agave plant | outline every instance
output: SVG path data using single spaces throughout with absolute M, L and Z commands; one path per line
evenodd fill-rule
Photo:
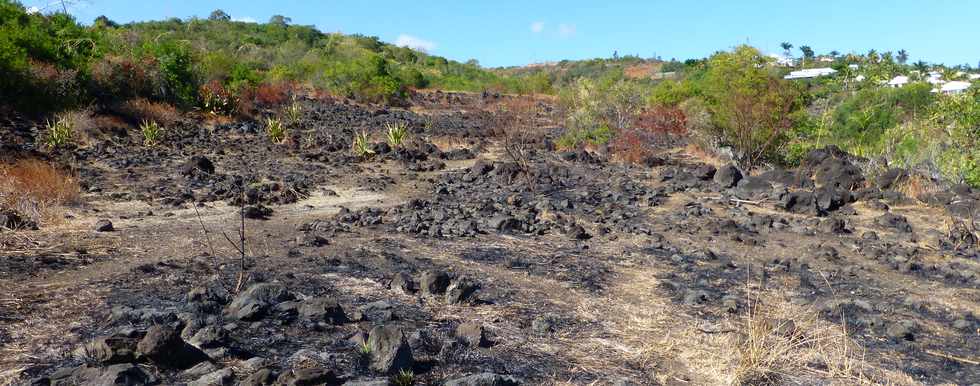
M 290 104 L 283 109 L 282 114 L 286 119 L 286 120 L 289 125 L 293 125 L 299 122 L 299 121 L 302 116 L 303 110 L 301 104 L 294 98 Z
M 71 142 L 73 135 L 73 117 L 69 114 L 58 115 L 55 120 L 47 120 L 47 137 L 45 141 L 48 146 L 54 148 L 65 146 Z
M 266 131 L 268 136 L 272 142 L 277 143 L 281 143 L 285 140 L 287 133 L 286 127 L 279 118 L 275 117 L 267 117 L 266 120 Z
M 152 146 L 158 143 L 159 139 L 162 134 L 162 129 L 160 125 L 154 121 L 147 120 L 143 120 L 139 126 L 142 135 L 144 139 L 144 146 Z
M 396 148 L 400 147 L 403 143 L 407 134 L 407 126 L 403 123 L 399 122 L 397 123 L 386 123 L 385 127 L 387 131 L 386 138 L 388 143 L 392 148 Z
M 352 145 L 352 149 L 355 154 L 360 157 L 365 158 L 369 157 L 376 153 L 374 151 L 370 146 L 370 139 L 367 133 L 363 131 L 355 134 Z

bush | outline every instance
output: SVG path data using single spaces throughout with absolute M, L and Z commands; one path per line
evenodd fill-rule
M 586 144 L 596 146 L 600 146 L 606 144 L 614 135 L 614 131 L 607 126 L 603 125 L 592 129 L 583 129 L 566 132 L 556 140 L 556 144 L 559 148 L 566 149 L 576 149 Z
M 159 66 L 160 71 L 164 86 L 164 98 L 182 107 L 191 107 L 197 104 L 197 81 L 193 69 L 193 60 L 190 51 L 185 45 L 175 42 L 167 41 L 151 47 Z

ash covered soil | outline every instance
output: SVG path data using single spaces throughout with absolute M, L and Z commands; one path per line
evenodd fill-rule
M 164 384 L 217 385 L 383 385 L 400 383 L 461 385 L 606 384 L 970 384 L 980 380 L 980 275 L 976 234 L 969 225 L 979 194 L 963 186 L 914 198 L 897 191 L 904 175 L 896 170 L 874 178 L 862 175 L 861 161 L 830 147 L 810 153 L 799 169 L 745 173 L 725 163 L 691 156 L 669 139 L 644 166 L 626 166 L 597 151 L 554 151 L 554 110 L 544 101 L 528 157 L 516 162 L 505 149 L 491 108 L 494 96 L 436 93 L 418 96 L 410 110 L 308 101 L 303 120 L 284 145 L 270 143 L 256 122 L 205 125 L 191 120 L 167 134 L 164 147 L 143 148 L 136 137 L 108 129 L 85 147 L 41 154 L 34 144 L 38 129 L 15 119 L 4 123 L 5 150 L 25 156 L 36 154 L 73 167 L 81 179 L 86 203 L 70 209 L 66 222 L 36 230 L 2 231 L 0 249 L 0 383 L 39 385 Z M 395 150 L 380 142 L 384 122 L 404 122 L 411 133 L 409 143 Z M 351 155 L 351 138 L 362 129 L 376 134 L 375 157 L 364 159 Z M 246 232 L 245 280 L 236 244 L 243 212 Z

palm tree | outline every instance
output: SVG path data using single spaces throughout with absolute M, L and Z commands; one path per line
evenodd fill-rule
M 927 72 L 929 68 L 928 63 L 922 60 L 920 60 L 914 63 L 913 62 L 913 67 L 918 71 L 923 74 Z
M 799 47 L 799 50 L 802 52 L 804 61 L 803 65 L 804 63 L 805 66 L 805 61 L 809 59 L 813 59 L 815 54 L 812 48 L 806 45 L 804 45 Z
M 874 49 L 870 49 L 872 50 L 869 50 L 866 56 L 867 60 L 870 62 L 874 63 L 878 62 L 879 57 L 877 51 Z
M 905 65 L 909 57 L 908 52 L 904 49 L 900 49 L 897 54 L 897 59 L 899 63 Z
M 790 51 L 793 47 L 792 43 L 787 42 L 784 42 L 780 43 L 781 48 L 783 49 L 786 57 L 790 57 L 791 53 L 791 51 Z

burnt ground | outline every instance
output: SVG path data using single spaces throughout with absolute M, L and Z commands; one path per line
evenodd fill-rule
M 487 96 L 439 93 L 416 97 L 413 109 L 308 102 L 304 118 L 285 144 L 270 144 L 256 122 L 210 124 L 189 121 L 168 134 L 166 145 L 146 150 L 134 136 L 107 129 L 83 148 L 41 153 L 32 142 L 38 130 L 13 119 L 4 133 L 9 149 L 71 165 L 81 178 L 86 199 L 60 224 L 0 234 L 0 383 L 25 384 L 273 384 L 395 383 L 401 370 L 413 372 L 416 384 L 755 384 L 970 384 L 980 379 L 980 272 L 975 234 L 963 222 L 978 195 L 964 186 L 914 200 L 899 192 L 902 178 L 865 178 L 855 159 L 830 149 L 812 153 L 798 170 L 756 173 L 746 178 L 719 162 L 686 154 L 683 149 L 661 147 L 654 166 L 624 166 L 597 152 L 556 152 L 542 145 L 523 163 L 512 160 L 502 146 Z M 354 131 L 369 130 L 380 140 L 383 122 L 403 121 L 411 130 L 411 143 L 396 151 L 376 144 L 377 157 L 362 160 L 349 152 Z M 240 263 L 235 247 L 242 206 L 247 207 L 246 282 L 236 294 Z M 96 221 L 110 219 L 114 231 L 95 232 Z M 474 373 L 498 383 L 477 383 Z

